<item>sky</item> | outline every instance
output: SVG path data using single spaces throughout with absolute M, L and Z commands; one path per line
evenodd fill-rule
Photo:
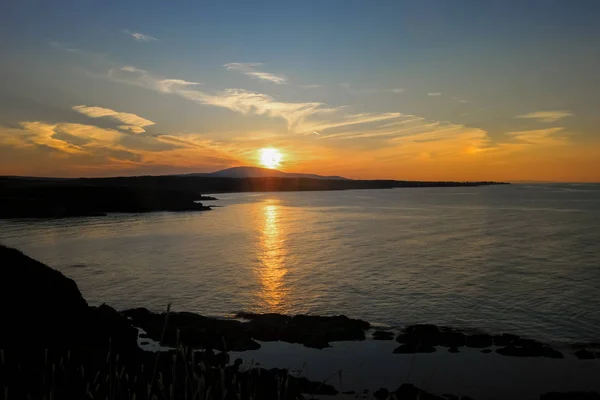
M 261 166 L 261 148 L 277 149 L 282 157 L 278 170 L 371 179 L 544 181 L 599 182 L 600 178 L 600 5 L 597 0 L 557 1 L 336 0 L 308 1 L 118 1 L 66 0 L 56 1 L 4 0 L 0 6 L 0 175 L 54 176 L 59 177 L 175 174 L 212 171 L 242 165 Z

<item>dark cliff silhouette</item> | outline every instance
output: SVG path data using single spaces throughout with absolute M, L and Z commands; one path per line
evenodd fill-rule
M 198 201 L 215 199 L 202 196 L 206 193 L 251 192 L 304 191 L 433 187 L 477 186 L 498 184 L 494 182 L 435 182 L 380 180 L 318 179 L 293 177 L 224 178 L 188 175 L 186 176 L 154 176 L 99 178 L 56 179 L 40 178 L 0 177 L 0 218 L 51 217 L 91 216 L 117 212 L 131 213 L 159 211 L 202 211 L 211 209 Z

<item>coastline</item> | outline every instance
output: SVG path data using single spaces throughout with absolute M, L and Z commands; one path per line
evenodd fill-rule
M 56 179 L 9 177 L 0 177 L 0 218 L 6 219 L 21 218 L 53 218 L 103 216 L 109 213 L 143 213 L 165 211 L 177 212 L 188 211 L 208 211 L 212 207 L 203 205 L 202 201 L 213 201 L 218 199 L 205 194 L 260 192 L 325 191 L 368 189 L 416 188 L 429 187 L 470 187 L 507 184 L 499 182 L 436 182 L 373 180 L 337 180 L 302 178 L 280 178 L 274 177 L 252 178 L 230 178 L 187 176 L 143 176 L 139 177 Z
M 14 250 L 1 246 L 0 255 L 6 263 L 2 271 L 2 284 L 21 290 L 20 295 L 30 302 L 14 299 L 9 304 L 8 291 L 2 292 L 8 323 L 0 336 L 0 344 L 9 355 L 18 348 L 43 349 L 65 349 L 75 352 L 120 352 L 123 369 L 144 359 L 151 360 L 163 352 L 143 351 L 153 344 L 192 352 L 216 368 L 224 368 L 232 374 L 251 374 L 258 368 L 273 379 L 285 371 L 285 375 L 304 380 L 298 381 L 299 395 L 304 390 L 322 388 L 322 395 L 353 391 L 368 390 L 368 396 L 387 393 L 412 393 L 427 399 L 416 387 L 438 396 L 447 391 L 464 396 L 486 397 L 503 394 L 501 398 L 534 398 L 549 391 L 600 390 L 596 377 L 600 369 L 600 361 L 597 344 L 587 344 L 585 353 L 572 347 L 555 349 L 543 343 L 510 335 L 490 335 L 427 325 L 408 326 L 398 331 L 381 330 L 367 322 L 342 316 L 288 316 L 277 314 L 239 314 L 236 319 L 209 318 L 193 313 L 167 311 L 161 314 L 142 309 L 126 310 L 120 313 L 105 305 L 96 308 L 87 306 L 74 282 L 56 271 Z M 36 333 L 35 325 L 52 322 L 52 328 L 41 337 Z M 42 286 L 32 292 L 35 282 L 54 282 L 49 286 Z M 31 359 L 20 357 L 21 363 L 34 365 L 35 355 Z M 330 378 L 337 373 L 349 380 Z M 10 362 L 1 368 L 17 367 Z M 163 353 L 168 358 L 173 356 L 173 351 Z M 138 335 L 139 327 L 145 331 L 145 335 Z M 109 346 L 102 343 L 109 337 Z M 511 379 L 520 381 L 513 385 Z

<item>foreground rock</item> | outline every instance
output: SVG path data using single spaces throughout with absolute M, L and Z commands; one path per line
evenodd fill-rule
M 290 316 L 275 314 L 260 314 L 242 313 L 237 316 L 248 320 L 248 322 L 210 318 L 189 312 L 153 313 L 143 308 L 124 311 L 124 315 L 130 319 L 133 325 L 142 328 L 151 339 L 173 347 L 180 345 L 188 346 L 199 349 L 214 349 L 222 351 L 242 351 L 259 349 L 260 345 L 255 341 L 282 341 L 302 344 L 308 347 L 321 349 L 330 346 L 331 341 L 344 341 L 365 340 L 365 332 L 369 327 L 369 323 L 344 316 L 333 316 L 329 317 L 300 315 Z
M 124 315 L 130 319 L 133 324 L 145 330 L 148 337 L 169 347 L 187 346 L 197 349 L 214 349 L 222 351 L 242 351 L 259 349 L 260 345 L 250 337 L 245 328 L 243 323 L 235 320 L 223 320 L 205 317 L 197 314 L 187 312 L 153 313 L 144 308 L 138 308 L 125 311 Z
M 0 245 L 0 312 L 2 316 L 2 329 L 0 329 L 0 347 L 21 346 L 44 348 L 50 346 L 57 348 L 80 346 L 105 349 L 110 345 L 112 349 L 123 351 L 136 347 L 137 331 L 111 307 L 104 305 L 97 308 L 88 306 L 73 280 L 16 250 Z
M 396 341 L 402 345 L 393 351 L 397 354 L 427 353 L 436 351 L 435 346 L 447 347 L 450 353 L 459 353 L 459 347 L 466 347 L 482 349 L 482 353 L 491 353 L 491 346 L 503 346 L 495 351 L 503 356 L 526 357 L 564 358 L 563 354 L 547 345 L 534 340 L 521 338 L 517 335 L 505 334 L 492 336 L 487 334 L 479 333 L 469 335 L 448 327 L 440 327 L 428 324 L 419 324 L 406 327 L 401 334 L 397 335 Z M 580 358 L 594 358 L 594 354 L 581 350 L 575 354 Z
M 265 314 L 239 313 L 238 317 L 251 320 L 245 326 L 247 332 L 252 338 L 263 341 L 283 341 L 291 343 L 301 343 L 308 347 L 321 348 L 329 347 L 331 341 L 352 341 L 365 340 L 365 331 L 371 327 L 368 322 L 343 316 L 333 316 L 329 317 L 304 315 L 288 316 L 276 314 Z

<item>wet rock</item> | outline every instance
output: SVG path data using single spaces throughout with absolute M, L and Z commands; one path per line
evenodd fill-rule
M 388 389 L 384 388 L 381 388 L 379 389 L 373 393 L 373 397 L 376 399 L 381 400 L 387 399 L 389 395 L 389 393 Z
M 308 347 L 321 348 L 328 347 L 331 341 L 352 341 L 365 340 L 365 330 L 370 329 L 370 324 L 365 321 L 349 318 L 345 316 L 313 316 L 305 315 L 287 316 L 276 314 L 262 314 L 242 313 L 237 316 L 251 321 L 243 325 L 248 335 L 257 340 L 266 341 L 273 341 L 278 340 L 293 343 L 301 343 Z
M 564 358 L 564 354 L 559 351 L 551 348 L 545 345 L 542 349 L 542 357 L 553 358 Z
M 440 328 L 439 339 L 439 345 L 447 347 L 460 347 L 465 346 L 467 336 L 463 333 L 455 330 L 451 328 L 444 327 Z
M 541 347 L 545 345 L 544 344 L 538 341 L 532 339 L 520 338 L 515 341 L 512 343 L 516 346 L 531 348 Z
M 125 311 L 124 315 L 131 318 L 133 324 L 145 330 L 150 338 L 158 342 L 162 341 L 162 345 L 171 347 L 186 346 L 198 349 L 215 349 L 223 351 L 235 351 L 254 350 L 260 348 L 259 344 L 250 338 L 241 322 L 232 320 L 221 320 L 207 317 L 187 312 L 153 313 L 144 308 L 138 308 Z
M 582 360 L 585 360 L 592 359 L 596 358 L 594 353 L 591 352 L 586 349 L 582 349 L 580 350 L 579 350 L 574 353 L 576 357 Z
M 414 343 L 405 343 L 394 349 L 393 354 L 403 354 L 424 353 L 432 353 L 436 351 L 435 347 L 428 344 Z
M 404 329 L 403 333 L 397 336 L 396 341 L 400 343 L 414 343 L 418 342 L 432 346 L 438 345 L 439 341 L 439 334 L 440 332 L 438 327 L 434 325 L 426 324 L 419 324 L 415 325 L 409 326 Z
M 466 340 L 466 344 L 468 347 L 477 348 L 481 348 L 490 347 L 492 344 L 492 338 L 490 335 L 484 334 L 477 334 L 473 335 L 467 336 Z
M 395 391 L 395 395 L 397 399 L 406 400 L 446 400 L 442 397 L 440 397 L 424 391 L 418 388 L 411 384 L 403 384 Z
M 510 334 L 504 334 L 500 335 L 494 335 L 493 338 L 493 344 L 496 346 L 502 347 L 507 346 L 513 343 L 518 340 L 519 340 L 519 336 Z
M 457 347 L 455 346 L 451 347 L 448 350 L 448 352 L 453 353 L 459 353 L 459 351 Z
M 374 340 L 393 340 L 394 338 L 394 334 L 393 332 L 377 330 L 378 331 L 373 332 L 373 336 L 372 334 Z

